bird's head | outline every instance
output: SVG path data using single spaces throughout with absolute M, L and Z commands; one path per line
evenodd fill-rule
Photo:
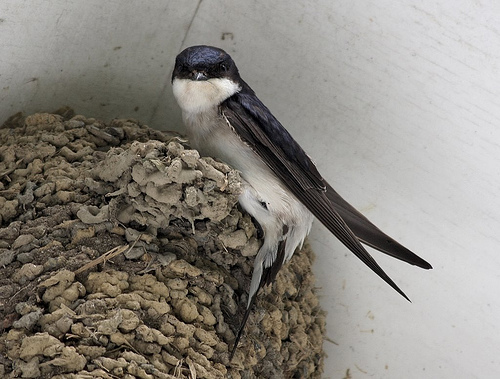
M 177 101 L 184 112 L 197 113 L 216 106 L 229 97 L 241 90 L 241 80 L 236 66 L 230 55 L 223 50 L 215 47 L 202 45 L 189 47 L 184 50 L 176 57 L 175 66 L 172 75 L 172 82 L 174 95 Z

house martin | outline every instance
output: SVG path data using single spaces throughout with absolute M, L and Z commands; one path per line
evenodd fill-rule
M 172 76 L 173 93 L 180 107 L 190 143 L 203 155 L 218 158 L 240 171 L 244 186 L 238 202 L 259 224 L 263 232 L 263 242 L 254 261 L 254 267 L 245 314 L 238 330 L 231 354 L 232 359 L 258 291 L 262 286 L 271 284 L 282 266 L 303 243 L 310 230 L 314 217 L 321 221 L 343 244 L 379 276 L 405 298 L 410 300 L 376 262 L 363 246 L 367 245 L 393 257 L 425 269 L 431 269 L 431 265 L 384 233 L 339 195 L 322 176 L 310 158 L 240 76 L 234 61 L 223 49 L 203 45 L 186 48 L 177 56 Z

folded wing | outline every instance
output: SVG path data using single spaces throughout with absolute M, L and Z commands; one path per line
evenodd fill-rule
M 407 299 L 404 293 L 383 270 L 361 244 L 362 242 L 396 258 L 429 270 L 432 266 L 385 234 L 342 198 L 321 176 L 313 162 L 286 130 L 260 101 L 249 87 L 245 86 L 241 92 L 231 97 L 221 104 L 221 112 L 231 126 L 237 133 L 263 160 L 291 191 L 339 240 L 371 269 L 399 293 Z

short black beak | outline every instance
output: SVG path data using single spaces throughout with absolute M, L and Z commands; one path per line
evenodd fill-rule
M 205 72 L 201 71 L 194 70 L 191 74 L 191 79 L 196 81 L 200 81 L 207 80 L 208 78 Z

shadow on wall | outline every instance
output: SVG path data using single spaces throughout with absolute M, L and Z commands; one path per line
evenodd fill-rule
M 50 112 L 63 106 L 68 106 L 74 109 L 77 113 L 107 121 L 114 118 L 133 118 L 139 120 L 156 129 L 167 130 L 183 131 L 181 113 L 172 94 L 170 80 L 170 70 L 166 70 L 165 74 L 162 78 L 146 77 L 152 73 L 136 71 L 136 75 L 120 72 L 114 72 L 105 64 L 105 68 L 78 68 L 72 73 L 61 73 L 60 77 L 55 79 L 44 77 L 32 77 L 22 81 L 18 86 L 9 85 L 1 89 L 0 99 L 3 104 L 0 116 L 0 124 L 4 123 L 9 117 L 18 112 L 29 114 L 37 112 Z M 154 81 L 154 85 L 149 84 Z

